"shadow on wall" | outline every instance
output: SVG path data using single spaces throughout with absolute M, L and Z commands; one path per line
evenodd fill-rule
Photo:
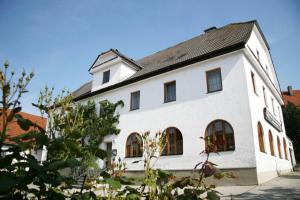
M 273 188 L 264 189 L 260 189 L 260 190 L 254 193 L 250 191 L 239 195 L 235 195 L 229 196 L 232 199 L 236 200 L 238 199 L 249 200 L 258 199 L 256 200 L 277 199 L 299 199 L 300 197 L 300 191 L 296 189 L 292 188 L 273 187 Z M 291 177 L 294 178 L 296 177 Z

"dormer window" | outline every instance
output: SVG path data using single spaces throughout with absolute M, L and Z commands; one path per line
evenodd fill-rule
M 117 49 L 110 49 L 110 50 L 102 53 L 98 56 L 90 68 L 89 71 L 93 78 L 91 91 L 93 92 L 116 84 L 121 82 L 126 79 L 130 77 L 138 71 L 143 68 L 133 60 L 120 53 Z
M 110 70 L 103 72 L 103 79 L 102 84 L 104 84 L 108 82 L 109 82 L 110 76 Z

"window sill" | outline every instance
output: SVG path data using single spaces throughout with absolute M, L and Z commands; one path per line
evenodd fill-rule
M 228 150 L 216 151 L 216 153 L 228 152 L 232 152 L 236 150 L 234 149 L 232 150 Z M 215 153 L 213 152 L 212 152 L 210 153 Z
M 259 151 L 262 153 L 267 154 L 267 152 L 263 151 Z
M 131 109 L 128 111 L 135 111 L 140 109 L 141 108 L 137 108 L 135 109 Z
M 210 91 L 207 91 L 207 94 L 218 92 L 222 91 L 222 89 L 218 90 Z
M 143 156 L 137 156 L 133 157 L 125 157 L 125 159 L 130 159 L 143 158 Z
M 184 155 L 182 154 L 184 153 L 180 154 L 173 154 L 165 155 L 161 155 L 159 156 L 163 158 L 170 157 L 176 157 Z
M 164 101 L 164 104 L 172 102 L 175 102 L 177 100 L 175 99 L 176 100 Z

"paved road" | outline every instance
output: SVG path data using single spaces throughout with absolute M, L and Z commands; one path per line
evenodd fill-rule
M 245 200 L 256 199 L 261 200 L 280 199 L 289 200 L 289 199 L 293 200 L 298 199 L 300 200 L 300 172 L 293 172 L 293 173 L 276 178 L 272 180 L 261 185 L 251 186 L 227 186 L 216 188 L 223 194 L 222 199 L 231 199 L 238 200 L 242 199 Z

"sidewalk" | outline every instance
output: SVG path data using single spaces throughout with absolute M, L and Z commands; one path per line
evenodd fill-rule
M 245 199 L 249 200 L 256 199 L 266 200 L 273 199 L 300 199 L 300 172 L 293 172 L 293 173 L 286 175 L 281 176 L 274 179 L 261 185 L 249 186 L 230 186 L 218 187 L 217 190 L 223 194 L 222 199 L 226 200 L 227 199 Z

